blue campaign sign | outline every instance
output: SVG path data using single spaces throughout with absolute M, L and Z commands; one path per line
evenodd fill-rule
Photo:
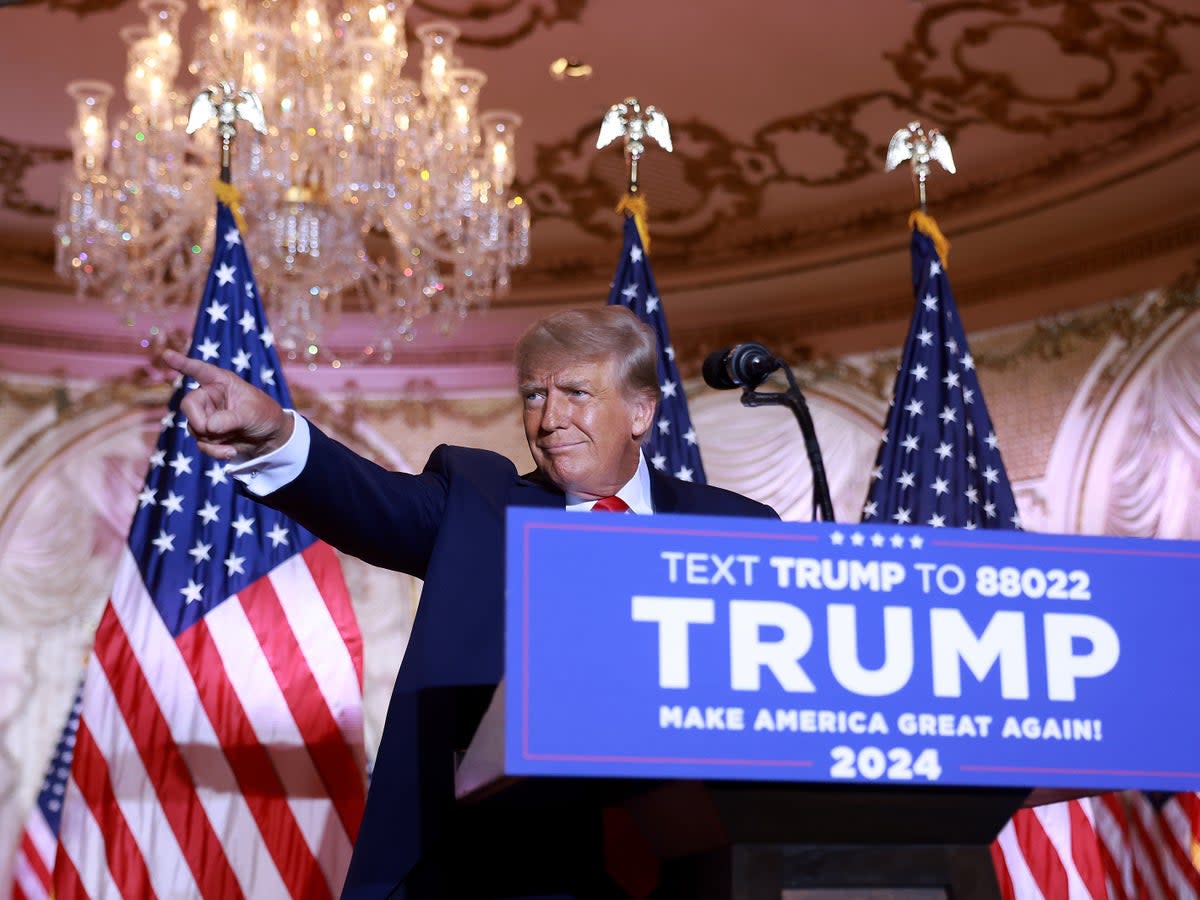
M 1200 703 L 1195 674 L 1200 641 L 1200 543 L 862 525 L 802 524 L 669 515 L 586 516 L 558 511 L 511 509 L 508 517 L 506 770 L 511 774 L 896 783 L 1054 788 L 1200 790 Z

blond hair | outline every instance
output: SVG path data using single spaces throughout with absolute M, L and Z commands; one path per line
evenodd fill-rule
M 516 345 L 515 362 L 520 382 L 536 369 L 557 369 L 582 362 L 594 362 L 610 358 L 614 360 L 619 381 L 627 398 L 641 393 L 658 402 L 661 395 L 657 367 L 657 339 L 652 329 L 627 308 L 619 305 L 608 305 L 565 310 L 543 318 L 526 331 Z

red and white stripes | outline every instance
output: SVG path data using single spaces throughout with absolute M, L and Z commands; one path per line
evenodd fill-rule
M 365 801 L 365 767 L 361 714 L 361 643 L 336 559 L 328 546 L 320 543 L 289 559 L 174 639 L 151 602 L 132 556 L 126 552 L 99 628 L 83 694 L 82 715 L 60 833 L 53 891 L 58 900 L 76 898 L 183 896 L 211 898 L 337 897 Z

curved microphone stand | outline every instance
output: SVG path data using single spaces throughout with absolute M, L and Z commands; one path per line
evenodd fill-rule
M 785 375 L 789 386 L 786 391 L 766 393 L 744 385 L 741 402 L 744 406 L 751 407 L 770 405 L 783 405 L 792 410 L 802 434 L 813 477 L 813 496 L 814 518 L 829 522 L 835 522 L 833 507 L 821 452 L 810 411 L 789 366 L 774 356 Z

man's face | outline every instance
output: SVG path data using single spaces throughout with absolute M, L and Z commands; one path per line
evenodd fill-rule
M 562 490 L 590 499 L 613 495 L 632 477 L 637 467 L 641 438 L 650 425 L 654 409 L 654 401 L 646 397 L 626 397 L 619 382 L 613 358 L 600 361 L 582 362 L 553 369 L 537 367 L 523 374 L 521 386 L 524 408 L 524 429 L 536 467 Z

